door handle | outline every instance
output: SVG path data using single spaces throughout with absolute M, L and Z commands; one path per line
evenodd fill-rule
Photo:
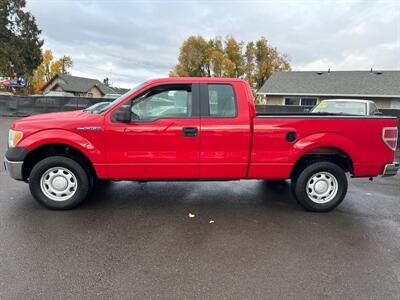
M 183 136 L 190 137 L 196 137 L 198 134 L 198 128 L 196 127 L 184 127 L 182 128 Z

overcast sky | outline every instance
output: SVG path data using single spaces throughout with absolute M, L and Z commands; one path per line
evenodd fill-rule
M 231 35 L 242 41 L 255 40 L 262 36 L 266 36 L 270 43 L 284 53 L 288 54 L 294 70 L 341 70 L 400 69 L 400 1 L 396 0 L 325 1 L 321 0 L 279 1 L 210 1 L 187 1 L 81 0 L 27 0 L 27 7 L 36 18 L 45 41 L 44 48 L 52 50 L 56 58 L 65 54 L 71 56 L 74 62 L 71 74 L 101 79 L 109 77 L 115 86 L 130 87 L 134 84 L 153 77 L 165 77 L 175 65 L 181 43 L 190 35 L 201 35 L 207 38 Z

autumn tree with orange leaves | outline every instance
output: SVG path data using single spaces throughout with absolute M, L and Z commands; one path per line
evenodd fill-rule
M 45 50 L 42 54 L 42 62 L 37 68 L 34 72 L 31 82 L 32 82 L 31 87 L 31 92 L 35 94 L 42 94 L 42 87 L 57 74 L 68 74 L 68 69 L 72 67 L 73 63 L 72 59 L 68 56 L 64 56 L 59 59 L 55 60 L 54 59 L 53 55 L 51 50 Z
M 274 71 L 290 71 L 291 67 L 289 61 L 288 56 L 279 52 L 276 48 L 271 46 L 265 37 L 261 37 L 258 41 L 245 43 L 242 41 L 237 41 L 233 36 L 228 36 L 224 40 L 220 37 L 208 40 L 200 36 L 191 36 L 185 40 L 181 46 L 177 64 L 170 73 L 170 76 L 187 77 L 230 77 L 247 79 L 254 89 L 259 89 Z

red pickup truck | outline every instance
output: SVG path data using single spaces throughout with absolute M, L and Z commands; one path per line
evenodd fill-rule
M 347 191 L 347 173 L 355 177 L 391 176 L 397 173 L 400 164 L 393 162 L 398 133 L 396 118 L 383 116 L 361 116 L 323 113 L 317 114 L 257 114 L 249 84 L 245 80 L 224 78 L 166 78 L 147 81 L 137 86 L 126 94 L 100 109 L 92 109 L 36 115 L 18 120 L 12 124 L 9 135 L 9 148 L 5 156 L 5 166 L 11 177 L 28 182 L 32 194 L 37 201 L 50 209 L 70 209 L 80 204 L 87 196 L 94 184 L 103 179 L 146 181 L 157 180 L 225 180 L 258 179 L 280 180 L 291 179 L 294 196 L 305 209 L 318 212 L 331 210 L 341 203 Z

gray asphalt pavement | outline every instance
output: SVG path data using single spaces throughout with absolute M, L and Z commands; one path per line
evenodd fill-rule
M 263 181 L 219 182 L 178 182 L 141 184 L 128 182 L 113 183 L 99 188 L 82 207 L 71 211 L 49 211 L 33 201 L 26 184 L 10 179 L 1 167 L 0 178 L 0 299 L 101 299 L 118 298 L 143 299 L 400 299 L 400 176 L 385 179 L 379 178 L 372 183 L 365 179 L 352 179 L 346 200 L 335 211 L 323 214 L 307 213 L 298 206 L 290 195 L 288 183 L 277 186 Z M 11 119 L 0 118 L 1 157 L 6 150 L 7 132 Z M 195 214 L 195 218 L 188 218 L 189 213 Z

